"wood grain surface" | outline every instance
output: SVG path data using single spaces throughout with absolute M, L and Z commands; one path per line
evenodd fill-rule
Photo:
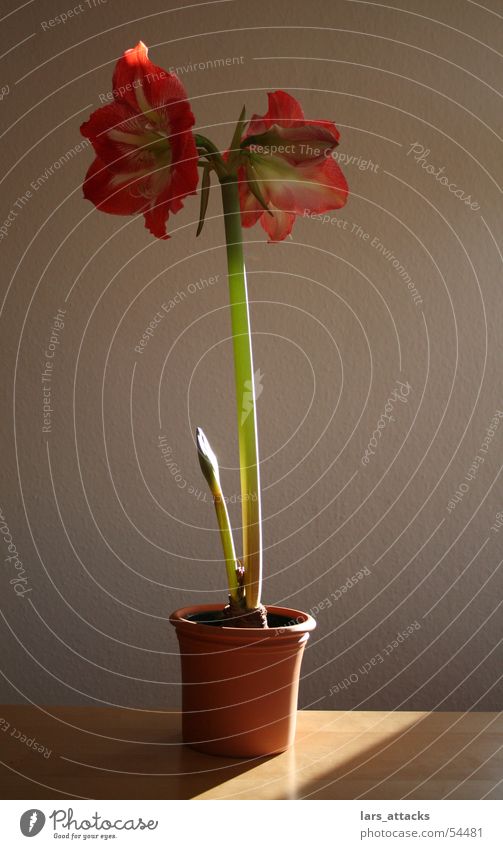
M 0 707 L 1 793 L 3 799 L 85 798 L 102 799 L 356 799 L 461 799 L 503 799 L 503 715 L 495 713 L 353 712 L 308 711 L 299 713 L 296 746 L 284 754 L 253 760 L 239 760 L 206 756 L 181 745 L 180 713 L 94 707 L 45 707 L 4 705 Z

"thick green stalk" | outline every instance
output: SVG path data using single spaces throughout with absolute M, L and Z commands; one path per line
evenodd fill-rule
M 227 248 L 228 273 L 234 357 L 241 486 L 243 537 L 243 553 L 242 560 L 246 590 L 246 607 L 251 610 L 260 605 L 262 577 L 262 536 L 260 483 L 256 415 L 256 401 L 248 300 L 237 177 L 221 177 L 221 184 Z

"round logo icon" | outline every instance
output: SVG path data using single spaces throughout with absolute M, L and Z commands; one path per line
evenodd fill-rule
M 20 819 L 20 829 L 23 835 L 27 837 L 32 837 L 40 833 L 45 824 L 46 818 L 43 812 L 38 809 L 29 809 L 23 813 Z

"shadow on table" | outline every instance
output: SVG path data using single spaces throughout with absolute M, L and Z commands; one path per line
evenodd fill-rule
M 113 754 L 107 759 L 102 752 L 92 757 L 82 751 L 76 758 L 65 754 L 60 757 L 71 774 L 65 785 L 67 789 L 74 786 L 78 794 L 95 798 L 168 799 L 193 799 L 217 788 L 275 757 L 274 756 L 250 759 L 219 757 L 205 754 L 181 743 L 180 732 L 166 733 L 159 729 L 148 734 L 148 742 L 142 741 L 141 745 L 125 742 L 114 744 Z
M 8 735 L 0 735 L 0 796 L 4 799 L 191 799 L 223 786 L 232 779 L 242 775 L 269 758 L 241 759 L 215 757 L 198 752 L 181 744 L 181 723 L 165 723 L 163 715 L 152 715 L 145 719 L 145 726 L 139 729 L 137 716 L 133 712 L 121 713 L 112 727 L 109 721 L 110 711 L 98 708 L 87 708 L 81 717 L 82 725 L 78 726 L 71 708 L 48 709 L 47 713 L 57 720 L 48 724 L 45 714 L 19 705 L 7 710 L 11 725 L 21 728 L 38 741 L 42 740 L 51 754 L 46 757 Z

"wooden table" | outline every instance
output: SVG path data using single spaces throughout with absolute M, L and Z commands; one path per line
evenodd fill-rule
M 203 755 L 180 745 L 180 713 L 92 707 L 44 707 L 11 705 L 0 707 L 1 797 L 5 799 L 85 798 L 102 799 L 293 799 L 297 798 L 330 799 L 441 799 L 503 799 L 503 715 L 492 713 L 352 712 L 308 711 L 299 713 L 296 746 L 288 752 L 274 757 L 243 761 Z

